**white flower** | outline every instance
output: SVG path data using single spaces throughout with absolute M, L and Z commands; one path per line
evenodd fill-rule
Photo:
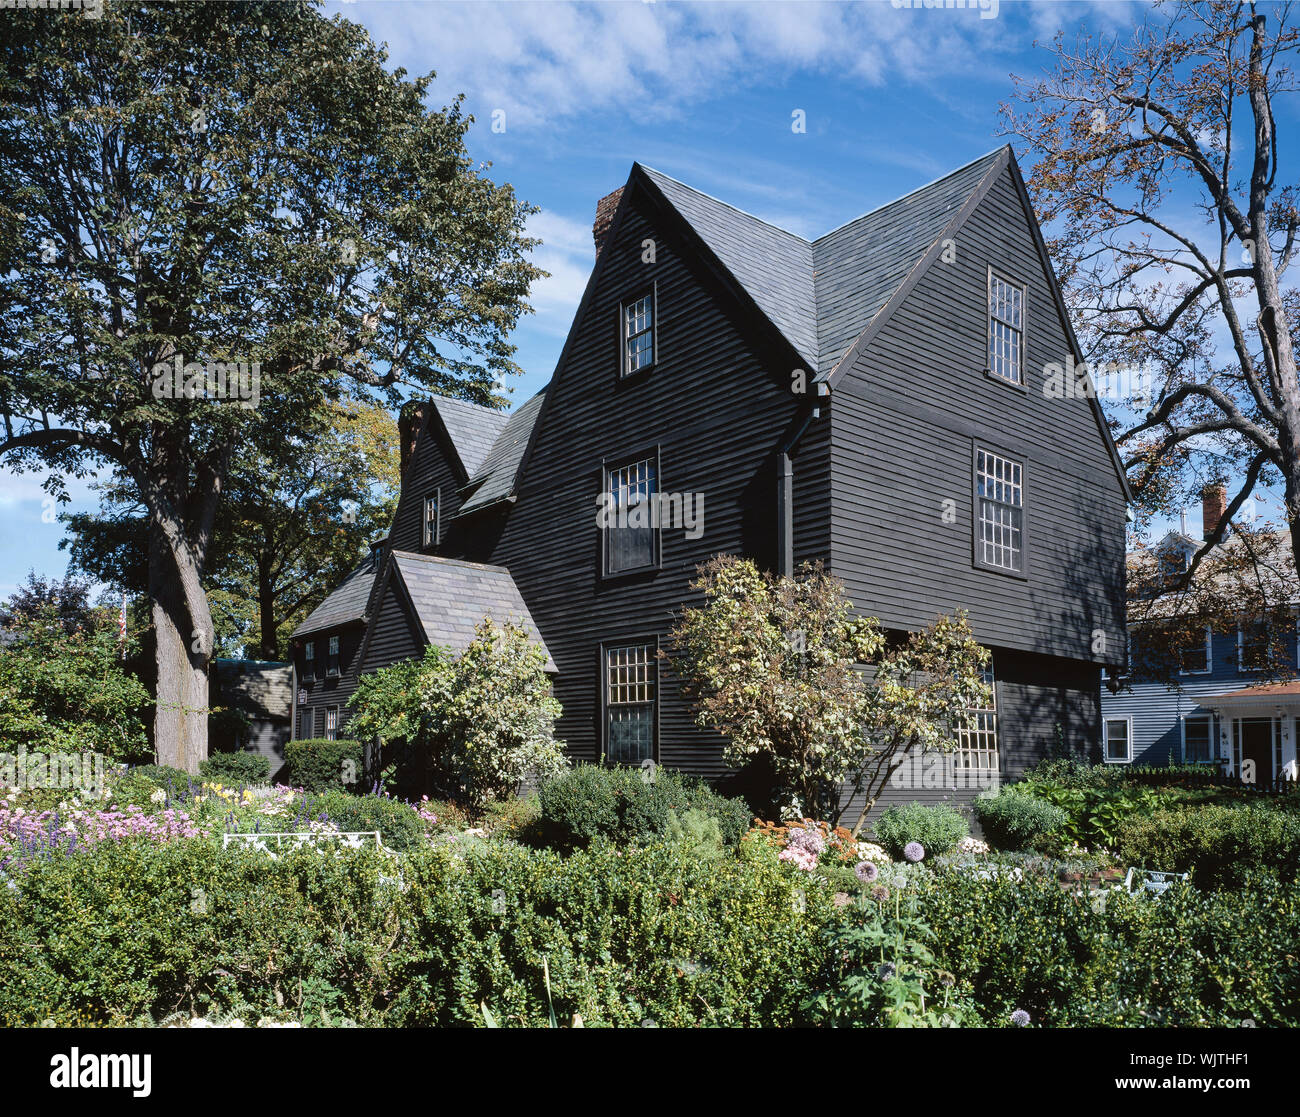
M 161 788 L 158 788 L 149 796 L 150 803 L 161 804 L 165 803 L 167 798 L 165 790 Z

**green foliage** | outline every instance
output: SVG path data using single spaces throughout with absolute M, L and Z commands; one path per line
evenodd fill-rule
M 163 846 L 128 841 L 34 865 L 14 890 L 0 888 L 0 1024 L 123 1022 L 180 1011 L 208 1016 L 236 1010 L 320 1025 L 348 1020 L 364 1026 L 484 1026 L 483 1004 L 501 1026 L 546 1026 L 552 1016 L 599 1026 L 781 1026 L 800 1022 L 809 978 L 821 968 L 826 948 L 818 932 L 832 913 L 829 897 L 779 865 L 772 850 L 748 842 L 736 857 L 703 863 L 670 846 L 621 853 L 606 845 L 566 857 L 510 845 L 457 854 L 458 843 L 393 859 L 379 851 L 287 851 L 278 858 L 191 841 Z
M 548 778 L 567 767 L 562 743 L 554 737 L 554 723 L 562 709 L 552 695 L 545 654 L 523 629 L 508 621 L 499 626 L 486 617 L 476 625 L 475 638 L 458 657 L 430 650 L 418 664 L 393 667 L 350 700 L 357 710 L 362 732 L 385 739 L 402 738 L 410 750 L 428 766 L 434 789 L 476 810 L 488 802 L 514 794 L 524 782 Z
M 1159 801 L 1159 793 L 1148 786 L 1122 784 L 1110 786 L 1064 786 L 1034 778 L 1021 785 L 1025 793 L 1061 808 L 1066 816 L 1063 824 L 1055 828 L 1055 832 L 1067 840 L 1089 849 L 1113 849 L 1118 836 L 1120 826 L 1138 814 L 1150 814 Z
M 259 754 L 244 752 L 237 753 L 215 753 L 200 763 L 200 772 L 204 778 L 228 784 L 248 784 L 265 783 L 270 777 L 270 759 Z
M 139 680 L 122 669 L 116 624 L 109 609 L 89 613 L 86 625 L 68 631 L 66 614 L 57 603 L 48 602 L 13 617 L 13 639 L 0 646 L 0 752 L 16 752 L 19 747 L 46 753 L 90 752 L 121 760 L 141 759 L 149 754 L 148 742 L 143 719 L 151 698 Z
M 750 561 L 719 555 L 701 566 L 692 588 L 706 595 L 704 607 L 685 609 L 672 633 L 684 692 L 696 700 L 698 723 L 726 734 L 726 762 L 738 769 L 755 762 L 770 769 L 775 783 L 773 806 L 784 816 L 838 817 L 841 788 L 847 782 L 867 796 L 858 829 L 899 759 L 907 749 L 948 751 L 953 747 L 952 722 L 968 709 L 988 702 L 981 672 L 988 655 L 975 641 L 963 617 L 941 619 L 902 643 L 890 643 L 876 620 L 856 617 L 839 581 L 806 563 L 799 578 L 766 576 Z M 859 669 L 866 662 L 875 668 L 870 674 Z
M 970 833 L 965 819 L 955 810 L 943 804 L 927 805 L 915 803 L 891 806 L 884 810 L 874 824 L 874 831 L 879 842 L 895 860 L 902 858 L 904 847 L 911 842 L 920 842 L 927 858 L 940 856 L 948 852 Z
M 542 785 L 539 792 L 541 840 L 559 849 L 582 848 L 600 838 L 621 846 L 643 844 L 667 835 L 672 812 L 697 811 L 715 820 L 724 846 L 734 847 L 752 820 L 745 802 L 720 796 L 702 780 L 661 766 L 654 769 L 581 765 Z
M 1300 811 L 1263 804 L 1247 804 L 1238 806 L 1209 805 L 1158 811 L 1152 814 L 1130 816 L 1116 827 L 1115 853 L 1128 864 L 1161 871 L 1190 872 L 1196 884 L 1204 888 L 1239 888 L 1252 872 L 1263 869 L 1279 875 L 1284 881 L 1295 881 L 1300 873 Z
M 990 844 L 997 849 L 1021 850 L 1027 848 L 1037 838 L 1064 826 L 1068 817 L 1061 808 L 1043 799 L 1037 798 L 1017 786 L 1002 788 L 995 796 L 976 798 L 973 803 L 974 812 Z
M 436 645 L 427 645 L 421 657 L 406 659 L 359 677 L 356 690 L 347 702 L 352 710 L 348 728 L 361 740 L 376 740 L 384 745 L 413 738 L 419 725 L 420 681 L 427 676 L 448 669 L 450 656 L 447 650 Z
M 356 795 L 336 790 L 316 793 L 304 797 L 303 809 L 315 818 L 323 815 L 343 831 L 379 831 L 384 845 L 392 850 L 401 852 L 421 847 L 425 844 L 425 826 L 413 807 L 398 800 L 381 795 Z
M 667 841 L 679 847 L 691 859 L 703 861 L 718 861 L 724 854 L 724 844 L 718 820 L 714 817 L 697 808 L 690 808 L 679 814 L 674 810 L 669 811 L 665 834 Z
M 364 777 L 365 750 L 362 744 L 354 740 L 301 739 L 287 742 L 285 746 L 285 763 L 288 771 L 287 780 L 292 785 L 310 791 L 323 791 L 333 789 L 359 791 Z

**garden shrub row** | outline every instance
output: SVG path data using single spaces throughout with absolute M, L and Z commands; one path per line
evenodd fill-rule
M 771 851 L 750 842 L 722 862 L 697 862 L 669 845 L 621 852 L 604 843 L 568 856 L 511 845 L 427 848 L 398 859 L 371 849 L 343 852 L 293 851 L 279 857 L 196 842 L 162 845 L 123 841 L 34 865 L 12 889 L 0 888 L 0 1022 L 6 1025 L 106 1023 L 159 1020 L 175 1012 L 301 1019 L 307 1023 L 412 1026 L 482 1025 L 484 1003 L 500 1024 L 545 1026 L 552 1006 L 562 1022 L 579 1013 L 588 1025 L 777 1025 L 798 1023 L 805 976 L 818 971 L 824 946 L 819 930 L 834 910 L 827 895 L 793 876 Z
M 668 834 L 670 819 L 693 809 L 715 820 L 724 846 L 735 846 L 752 821 L 752 812 L 743 800 L 726 798 L 713 791 L 704 780 L 661 767 L 651 773 L 643 769 L 618 766 L 580 765 L 543 784 L 539 792 L 540 819 L 535 830 L 538 842 L 560 850 L 582 848 L 601 838 L 618 845 L 640 844 Z
M 235 785 L 265 783 L 270 777 L 270 759 L 259 754 L 246 752 L 219 752 L 211 755 L 200 763 L 200 771 L 204 779 Z
M 286 782 L 309 791 L 338 790 L 356 792 L 367 790 L 363 785 L 365 777 L 365 748 L 362 743 L 352 740 L 303 739 L 286 742 L 285 748 Z

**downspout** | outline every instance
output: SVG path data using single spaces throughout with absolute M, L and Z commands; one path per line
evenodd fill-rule
M 819 381 L 816 385 L 816 398 L 812 406 L 805 408 L 802 420 L 787 440 L 779 446 L 777 457 L 777 530 L 778 572 L 781 576 L 790 577 L 794 572 L 794 538 L 793 515 L 794 511 L 792 453 L 812 421 L 821 415 L 822 401 L 830 398 L 830 385 Z

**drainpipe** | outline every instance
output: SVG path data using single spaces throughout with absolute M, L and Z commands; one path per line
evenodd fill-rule
M 788 439 L 779 447 L 777 457 L 777 529 L 778 573 L 782 576 L 792 576 L 794 572 L 793 475 L 791 455 L 802 436 L 812 421 L 821 415 L 822 401 L 830 397 L 830 386 L 824 382 L 818 382 L 816 386 L 816 403 L 805 409 L 802 420 Z

